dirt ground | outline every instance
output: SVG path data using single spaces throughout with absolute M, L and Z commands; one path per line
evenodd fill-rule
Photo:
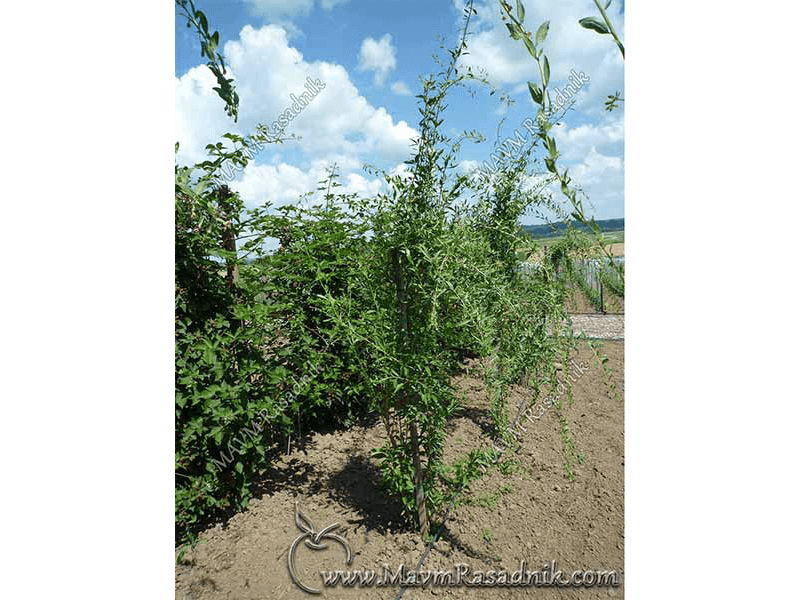
M 574 314 L 603 314 L 596 310 L 584 293 L 577 286 L 573 286 L 574 296 L 567 299 L 566 304 L 567 312 Z M 607 314 L 624 314 L 624 299 L 618 297 L 607 291 L 604 294 L 604 307 Z
M 567 576 L 577 569 L 615 569 L 620 575 L 620 587 L 568 589 L 542 588 L 407 588 L 402 598 L 500 598 L 591 599 L 624 597 L 624 341 L 605 341 L 598 352 L 607 354 L 611 375 L 606 375 L 591 349 L 583 342 L 571 364 L 563 367 L 562 374 L 573 377 L 574 404 L 564 399 L 563 414 L 568 420 L 575 447 L 574 482 L 567 478 L 560 423 L 554 408 L 533 410 L 534 419 L 522 421 L 525 431 L 520 431 L 521 450 L 515 456 L 517 466 L 505 475 L 494 468 L 460 497 L 421 569 L 454 569 L 463 562 L 474 570 L 505 569 L 512 573 L 525 559 L 528 570 L 540 569 L 553 559 Z M 393 599 L 400 588 L 324 588 L 319 573 L 321 569 L 373 569 L 380 573 L 386 563 L 393 572 L 402 564 L 413 571 L 426 549 L 419 536 L 400 524 L 399 507 L 385 498 L 378 485 L 380 474 L 370 451 L 384 442 L 383 425 L 378 422 L 344 431 L 312 435 L 305 447 L 284 457 L 261 482 L 262 493 L 256 495 L 247 510 L 203 533 L 203 542 L 176 566 L 176 599 L 185 600 L 312 598 L 293 583 L 287 569 L 288 548 L 302 532 L 295 523 L 296 502 L 318 532 L 335 523 L 352 551 L 352 563 L 346 567 L 344 550 L 338 543 L 326 539 L 327 549 L 316 551 L 298 544 L 295 563 L 300 581 L 322 590 L 321 598 Z M 463 410 L 449 422 L 445 456 L 448 462 L 490 441 L 491 416 L 483 383 L 465 362 L 465 371 L 453 378 L 454 385 L 466 396 Z M 522 388 L 515 388 L 509 403 L 513 413 L 530 395 Z

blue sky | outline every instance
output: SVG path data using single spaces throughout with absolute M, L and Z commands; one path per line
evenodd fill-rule
M 410 155 L 410 140 L 415 134 L 419 115 L 415 95 L 420 92 L 419 77 L 439 70 L 431 55 L 440 51 L 440 36 L 451 48 L 460 30 L 464 3 L 460 0 L 232 0 L 228 2 L 202 2 L 196 4 L 208 17 L 210 28 L 219 30 L 223 51 L 241 98 L 239 123 L 229 120 L 212 88 L 214 79 L 201 60 L 197 34 L 177 15 L 175 26 L 175 87 L 176 139 L 181 144 L 177 162 L 188 165 L 205 159 L 204 145 L 218 141 L 223 133 L 251 134 L 259 123 L 270 125 L 292 102 L 290 95 L 300 96 L 309 77 L 326 85 L 289 125 L 285 133 L 303 138 L 280 145 L 268 145 L 231 184 L 250 207 L 269 201 L 275 206 L 297 202 L 300 195 L 314 189 L 330 163 L 337 162 L 345 189 L 367 195 L 380 192 L 382 183 L 362 169 L 365 163 L 396 171 Z M 543 20 L 552 21 L 545 49 L 551 65 L 551 88 L 564 88 L 572 71 L 588 77 L 574 96 L 575 104 L 554 133 L 562 155 L 561 162 L 586 192 L 591 214 L 601 219 L 624 216 L 624 105 L 610 113 L 603 109 L 606 95 L 624 91 L 624 63 L 612 39 L 581 28 L 577 19 L 597 13 L 592 0 L 526 1 L 526 26 L 534 31 Z M 493 84 L 511 96 L 515 103 L 507 108 L 486 88 L 478 88 L 474 97 L 461 90 L 449 97 L 444 126 L 449 134 L 477 128 L 488 140 L 482 144 L 466 144 L 459 156 L 463 170 L 471 170 L 490 157 L 500 121 L 504 119 L 500 136 L 529 135 L 521 123 L 535 116 L 526 81 L 537 80 L 536 64 L 520 42 L 511 40 L 501 20 L 498 1 L 475 2 L 478 15 L 474 17 L 465 63 L 484 70 Z M 624 21 L 619 0 L 608 11 L 624 41 Z M 522 218 L 523 223 L 542 222 L 532 215 Z

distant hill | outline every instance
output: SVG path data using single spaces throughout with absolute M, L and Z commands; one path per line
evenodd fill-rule
M 523 231 L 536 238 L 551 237 L 562 235 L 567 228 L 567 224 L 562 222 L 538 225 L 522 225 Z M 596 221 L 602 231 L 624 231 L 624 218 L 616 218 Z M 572 226 L 579 230 L 587 231 L 590 229 L 577 221 L 572 221 Z

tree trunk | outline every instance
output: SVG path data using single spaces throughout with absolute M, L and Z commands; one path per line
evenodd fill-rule
M 423 537 L 424 542 L 429 532 L 427 509 L 423 483 L 423 472 L 420 457 L 420 449 L 417 423 L 413 420 L 410 425 L 410 432 L 414 473 L 415 499 L 417 510 L 417 522 Z M 392 252 L 392 260 L 395 283 L 397 291 L 400 331 L 403 349 L 408 350 L 410 343 L 410 329 L 408 321 L 408 305 L 402 266 L 402 257 L 399 249 L 395 248 Z M 409 395 L 405 390 L 401 390 L 402 405 L 408 401 Z

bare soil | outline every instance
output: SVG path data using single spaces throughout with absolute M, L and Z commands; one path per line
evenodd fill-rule
M 620 586 L 582 589 L 527 588 L 408 588 L 402 598 L 503 598 L 588 599 L 624 597 L 624 341 L 606 341 L 599 352 L 607 355 L 611 374 L 606 375 L 592 349 L 582 342 L 574 358 L 578 368 L 565 364 L 562 373 L 573 378 L 573 404 L 564 398 L 562 414 L 567 417 L 579 462 L 573 460 L 574 482 L 567 477 L 558 415 L 552 406 L 536 419 L 523 420 L 515 468 L 505 474 L 494 468 L 460 496 L 421 569 L 454 569 L 461 562 L 475 570 L 502 569 L 515 571 L 523 559 L 531 571 L 554 559 L 567 576 L 577 569 L 613 569 L 620 573 Z M 316 551 L 299 544 L 296 555 L 297 575 L 308 585 L 322 589 L 321 598 L 394 599 L 399 588 L 324 588 L 319 575 L 321 569 L 373 569 L 381 573 L 384 563 L 394 571 L 403 563 L 411 572 L 427 548 L 418 535 L 401 523 L 399 506 L 386 498 L 380 490 L 378 465 L 369 452 L 384 441 L 383 425 L 378 422 L 337 432 L 313 434 L 303 448 L 283 457 L 260 483 L 262 490 L 244 512 L 204 532 L 200 546 L 188 552 L 176 567 L 176 598 L 184 600 L 311 598 L 291 581 L 287 566 L 287 549 L 302 532 L 294 523 L 297 503 L 318 531 L 335 523 L 352 551 L 353 563 L 346 567 L 343 547 L 327 539 L 328 549 Z M 449 461 L 491 441 L 491 420 L 484 384 L 475 371 L 475 363 L 466 362 L 464 371 L 452 380 L 465 397 L 463 410 L 449 422 L 445 457 Z M 508 402 L 512 416 L 520 405 L 526 407 L 531 392 L 517 386 Z
M 592 304 L 580 288 L 573 286 L 574 295 L 568 298 L 565 305 L 568 313 L 575 314 L 602 314 Z M 604 290 L 604 306 L 606 314 L 624 314 L 625 310 L 624 305 L 624 299 L 614 296 L 610 291 Z

